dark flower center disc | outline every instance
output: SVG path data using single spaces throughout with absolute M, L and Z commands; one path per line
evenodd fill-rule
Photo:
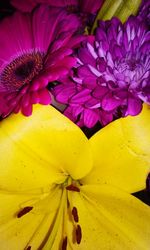
M 32 52 L 34 53 L 26 54 L 25 54 L 15 59 L 6 66 L 2 72 L 0 81 L 4 89 L 11 91 L 16 91 L 18 90 L 26 84 L 29 84 L 35 76 L 39 74 L 43 67 L 43 56 L 41 53 L 37 52 Z

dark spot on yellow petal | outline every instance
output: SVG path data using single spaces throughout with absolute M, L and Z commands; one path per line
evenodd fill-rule
M 25 207 L 20 211 L 19 212 L 17 215 L 17 218 L 19 218 L 30 212 L 33 208 L 33 207 L 28 206 L 26 207 Z
M 69 191 L 80 192 L 80 189 L 72 184 L 68 186 L 65 188 Z
M 72 212 L 73 217 L 75 222 L 78 222 L 79 221 L 77 208 L 75 207 L 73 207 Z
M 62 244 L 62 250 L 66 250 L 67 248 L 67 237 L 65 237 Z

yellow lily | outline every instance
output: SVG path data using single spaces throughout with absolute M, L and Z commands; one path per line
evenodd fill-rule
M 0 247 L 3 250 L 70 250 L 149 250 L 150 242 L 150 208 L 139 200 L 129 194 L 144 188 L 146 177 L 150 170 L 150 130 L 149 119 L 150 111 L 146 105 L 139 116 L 123 118 L 113 122 L 101 130 L 88 140 L 79 128 L 53 108 L 36 105 L 33 115 L 29 118 L 19 115 L 13 115 L 4 120 L 0 124 Z

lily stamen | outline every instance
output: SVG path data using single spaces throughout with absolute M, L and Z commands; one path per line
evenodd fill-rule
M 80 189 L 72 184 L 68 186 L 65 188 L 69 191 L 81 192 L 80 191 Z
M 27 250 L 31 250 L 31 246 L 29 246 L 25 249 Z
M 30 212 L 33 208 L 33 207 L 28 206 L 26 207 L 25 207 L 20 211 L 19 212 L 17 215 L 17 218 L 19 218 L 25 215 Z
M 76 207 L 73 207 L 72 212 L 73 218 L 75 222 L 78 222 L 79 221 L 78 212 Z
M 82 237 L 82 231 L 80 225 L 77 225 L 76 232 L 76 240 L 77 244 L 80 244 Z
M 62 246 L 62 250 L 66 250 L 67 248 L 67 236 L 66 236 L 63 241 Z

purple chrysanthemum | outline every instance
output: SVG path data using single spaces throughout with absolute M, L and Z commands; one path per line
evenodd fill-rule
M 143 0 L 138 14 L 139 19 L 145 22 L 148 26 L 150 29 L 150 0 Z
M 150 45 L 150 34 L 142 23 L 135 17 L 130 17 L 127 22 L 123 25 L 118 19 L 114 18 L 110 21 L 101 21 L 92 42 L 87 42 L 78 52 L 78 66 L 76 70 L 76 74 L 72 77 L 72 81 L 68 83 L 64 81 L 59 85 L 55 87 L 54 92 L 57 101 L 68 105 L 64 113 L 81 126 L 93 127 L 99 120 L 102 125 L 105 125 L 111 121 L 115 117 L 131 115 L 136 115 L 141 112 L 143 102 L 150 103 L 150 53 L 149 49 Z
M 17 112 L 21 110 L 23 114 L 29 116 L 32 112 L 32 104 L 38 103 L 45 104 L 49 104 L 51 101 L 50 94 L 46 87 L 47 87 L 48 83 L 59 79 L 60 75 L 65 75 L 76 62 L 75 58 L 71 57 L 72 49 L 83 40 L 81 36 L 75 34 L 75 33 L 81 25 L 77 17 L 73 14 L 69 14 L 64 10 L 54 8 L 50 8 L 46 5 L 42 5 L 31 14 L 24 14 L 17 12 L 12 16 L 4 19 L 0 24 L 0 116 L 4 117 L 13 112 Z

